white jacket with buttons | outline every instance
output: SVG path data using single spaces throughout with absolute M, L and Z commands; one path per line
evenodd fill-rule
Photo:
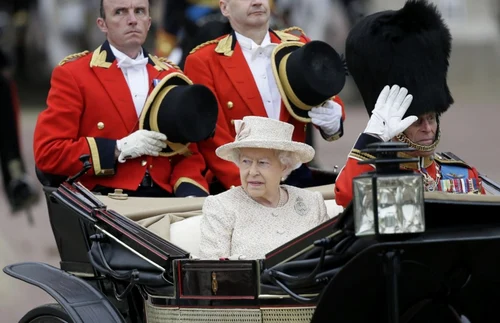
M 249 259 L 263 259 L 265 254 L 329 219 L 323 197 L 321 193 L 295 187 L 283 185 L 289 196 L 287 203 L 280 207 L 274 208 L 263 206 L 249 197 L 241 187 L 236 187 L 218 195 L 208 196 L 205 200 L 202 211 L 201 228 L 200 259 L 211 259 L 226 258 L 232 255 L 242 255 Z

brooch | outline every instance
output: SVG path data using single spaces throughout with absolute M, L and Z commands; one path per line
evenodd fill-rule
M 297 197 L 294 207 L 294 208 L 297 213 L 298 214 L 302 216 L 306 215 L 309 211 L 309 207 L 306 204 L 301 197 Z

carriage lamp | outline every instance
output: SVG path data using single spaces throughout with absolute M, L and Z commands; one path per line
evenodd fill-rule
M 425 232 L 424 203 L 424 193 L 422 176 L 410 170 L 401 169 L 399 164 L 404 163 L 418 162 L 418 158 L 401 158 L 397 157 L 397 152 L 406 152 L 415 150 L 404 143 L 388 142 L 386 143 L 377 143 L 368 145 L 362 152 L 373 155 L 374 159 L 360 161 L 359 164 L 370 164 L 375 165 L 375 170 L 361 175 L 353 179 L 353 204 L 355 235 L 360 236 L 376 235 L 375 236 Z

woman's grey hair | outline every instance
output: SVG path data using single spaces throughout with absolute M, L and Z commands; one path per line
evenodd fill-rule
M 294 152 L 288 151 L 278 150 L 274 149 L 273 151 L 280 161 L 281 165 L 285 166 L 285 170 L 283 172 L 282 180 L 285 180 L 295 168 L 300 161 L 297 156 Z M 240 149 L 236 148 L 231 150 L 231 159 L 238 167 L 241 154 Z

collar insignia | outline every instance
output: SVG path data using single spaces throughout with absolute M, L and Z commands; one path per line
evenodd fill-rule
M 107 57 L 107 51 L 105 50 L 101 50 L 102 45 L 101 47 L 100 45 L 93 53 L 92 58 L 90 63 L 90 67 L 95 67 L 108 68 L 113 64 L 111 63 L 106 61 Z
M 215 52 L 222 54 L 229 57 L 232 56 L 233 52 L 233 36 L 232 34 L 228 34 L 227 36 L 219 40 L 219 41 L 215 49 Z

